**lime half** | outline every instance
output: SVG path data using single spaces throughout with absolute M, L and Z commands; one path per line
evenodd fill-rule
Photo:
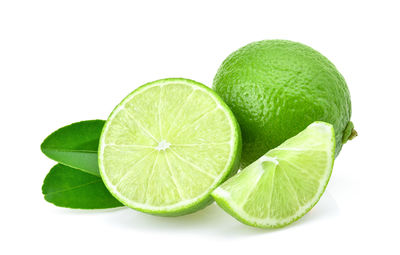
M 124 204 L 140 211 L 167 216 L 174 216 L 193 212 L 204 207 L 212 202 L 211 191 L 238 169 L 241 149 L 241 139 L 239 127 L 232 113 L 218 95 L 209 88 L 201 84 L 191 80 L 176 78 L 160 80 L 143 85 L 126 97 L 114 110 L 109 117 L 104 127 L 100 140 L 99 151 L 99 166 L 101 175 L 105 184 L 111 193 Z
M 335 139 L 333 125 L 322 122 L 314 122 L 296 136 L 289 139 L 278 147 L 271 150 L 246 168 L 214 190 L 212 194 L 216 201 L 224 210 L 243 223 L 260 228 L 272 228 L 285 226 L 295 221 L 304 215 L 317 203 L 324 191 L 329 180 L 333 166 L 335 150 Z

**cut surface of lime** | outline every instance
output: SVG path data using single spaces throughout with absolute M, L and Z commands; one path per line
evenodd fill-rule
M 276 148 L 271 150 L 213 191 L 212 195 L 220 206 L 227 212 L 240 221 L 248 225 L 263 228 L 273 228 L 285 226 L 295 221 L 303 216 L 318 202 L 326 187 L 332 172 L 335 150 L 335 139 L 333 125 L 322 122 L 314 122 L 297 135 L 289 139 Z
M 99 151 L 99 163 L 100 173 L 106 186 L 115 197 L 124 204 L 134 209 L 148 213 L 169 216 L 173 216 L 185 214 L 198 210 L 212 202 L 211 191 L 230 175 L 238 169 L 241 149 L 241 139 L 239 127 L 232 113 L 218 95 L 209 88 L 195 81 L 179 78 L 160 80 L 143 85 L 126 97 L 114 110 L 109 117 L 104 127 L 100 140 Z

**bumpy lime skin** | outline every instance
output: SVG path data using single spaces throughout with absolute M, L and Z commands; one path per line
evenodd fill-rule
M 342 145 L 347 139 L 343 134 L 350 122 L 351 112 L 351 104 L 349 90 L 343 77 L 328 59 L 313 49 L 300 43 L 282 40 L 265 40 L 251 43 L 234 52 L 225 59 L 214 78 L 213 87 L 228 105 L 236 116 L 242 131 L 243 145 L 241 164 L 242 169 L 256 160 L 265 153 L 301 131 L 314 121 L 322 121 L 330 123 L 334 126 L 336 138 L 336 157 L 340 151 Z

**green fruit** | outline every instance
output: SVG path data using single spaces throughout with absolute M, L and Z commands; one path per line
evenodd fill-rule
M 333 124 L 336 136 L 336 156 L 340 151 L 343 143 L 356 134 L 350 121 L 351 113 L 350 95 L 344 79 L 331 62 L 318 52 L 309 47 L 299 43 L 281 40 L 266 40 L 249 44 L 232 53 L 221 65 L 214 79 L 213 87 L 228 105 L 235 115 L 241 128 L 243 140 L 243 147 L 241 167 L 247 166 L 269 150 L 277 146 L 289 138 L 295 135 L 314 121 L 323 121 Z
M 305 214 L 317 203 L 324 191 L 331 175 L 334 160 L 335 142 L 334 130 L 331 124 L 320 122 L 315 122 L 297 135 L 289 139 L 277 148 L 273 149 L 230 179 L 213 191 L 212 195 L 216 201 L 224 210 L 243 223 L 260 228 L 273 228 L 285 226 L 300 218 Z
M 227 106 L 213 90 L 195 81 L 184 79 L 163 79 L 143 85 L 126 97 L 113 111 L 106 122 L 99 142 L 99 167 L 101 176 L 107 188 L 122 203 L 130 207 L 147 213 L 165 216 L 175 216 L 189 213 L 201 209 L 213 201 L 210 193 L 229 176 L 238 170 L 241 148 L 241 137 L 239 127 L 232 113 Z

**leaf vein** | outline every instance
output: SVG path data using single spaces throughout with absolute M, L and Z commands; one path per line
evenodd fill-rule
M 59 193 L 64 192 L 65 192 L 77 189 L 93 184 L 98 183 L 103 181 L 99 178 L 99 180 L 96 180 L 91 182 L 85 183 L 80 185 L 65 189 L 53 192 L 46 193 L 43 195 L 50 195 Z

